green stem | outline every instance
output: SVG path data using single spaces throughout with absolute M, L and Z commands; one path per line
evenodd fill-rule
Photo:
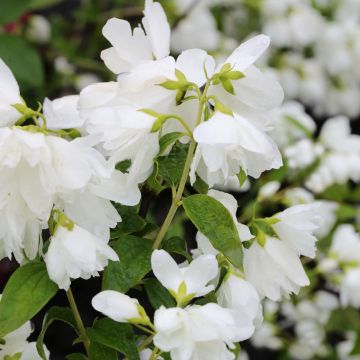
M 80 337 L 84 345 L 87 355 L 89 355 L 90 340 L 89 339 L 86 334 L 86 331 L 79 312 L 72 292 L 70 287 L 66 292 L 67 297 L 73 314 L 76 322 Z
M 178 208 L 181 204 L 181 201 L 187 180 L 195 150 L 196 146 L 196 143 L 194 139 L 191 139 L 185 163 L 182 174 L 175 196 L 173 196 L 171 206 L 165 219 L 158 233 L 153 245 L 153 249 L 158 249 L 160 246 L 176 213 Z M 197 116 L 196 125 L 200 124 L 202 120 L 203 111 L 204 105 L 207 100 L 207 92 L 212 81 L 210 80 L 207 82 L 201 97 L 199 100 L 199 104 Z

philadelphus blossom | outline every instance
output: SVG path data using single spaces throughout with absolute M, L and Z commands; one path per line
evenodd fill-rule
M 256 326 L 260 325 L 262 318 L 262 308 L 259 296 L 254 287 L 250 283 L 243 279 L 237 274 L 230 274 L 223 282 L 217 292 L 217 300 L 219 305 L 225 308 L 232 309 L 239 325 L 241 322 L 244 332 L 247 326 L 249 333 L 248 338 L 252 335 Z
M 32 332 L 31 322 L 29 321 L 14 331 L 10 333 L 3 337 L 5 344 L 0 344 L 0 359 L 12 359 L 12 358 L 28 360 L 41 360 L 42 358 L 38 353 L 36 347 L 36 343 L 27 341 Z M 45 348 L 46 359 L 50 358 L 49 357 L 49 351 Z
M 282 295 L 287 296 L 290 292 L 298 293 L 300 287 L 305 286 L 309 284 L 309 280 L 302 266 L 299 256 L 304 255 L 310 257 L 315 257 L 315 243 L 316 239 L 312 234 L 317 227 L 320 220 L 317 211 L 318 205 L 311 205 L 299 205 L 289 208 L 284 211 L 273 216 L 269 223 L 274 231 L 274 235 L 268 234 L 264 234 L 259 228 L 258 240 L 253 243 L 249 249 L 244 249 L 244 270 L 246 279 L 253 284 L 261 297 L 265 296 L 272 300 L 276 301 L 280 299 Z
M 102 51 L 101 57 L 110 70 L 118 74 L 124 72 L 129 71 L 133 65 L 155 59 L 160 60 L 169 55 L 170 49 L 170 28 L 164 11 L 159 3 L 155 3 L 151 0 L 146 0 L 145 3 L 144 17 L 142 23 L 145 31 L 139 26 L 132 31 L 130 24 L 127 21 L 114 18 L 109 20 L 102 30 L 104 35 L 114 47 Z
M 306 182 L 306 186 L 311 190 L 317 193 L 324 191 L 328 187 L 334 184 L 342 184 L 352 180 L 356 182 L 360 182 L 360 136 L 351 134 L 351 129 L 349 119 L 340 116 L 328 120 L 324 125 L 320 134 L 320 141 L 323 146 L 327 150 L 319 166 L 310 176 Z
M 215 288 L 213 284 L 208 285 L 208 283 L 216 277 L 218 273 L 218 264 L 214 255 L 202 255 L 195 259 L 188 266 L 179 267 L 170 255 L 165 250 L 155 250 L 152 255 L 151 259 L 151 263 L 154 274 L 162 284 L 165 288 L 166 287 L 178 302 L 188 302 L 194 297 L 204 296 Z
M 92 306 L 98 311 L 102 313 L 115 321 L 120 322 L 126 322 L 141 323 L 148 324 L 150 321 L 146 314 L 144 309 L 140 306 L 137 300 L 119 292 L 110 290 L 106 290 L 101 292 L 95 296 L 92 300 Z
M 229 177 L 240 173 L 241 169 L 247 174 L 253 177 L 258 178 L 263 171 L 275 168 L 279 168 L 282 164 L 281 156 L 276 146 L 270 138 L 245 118 L 235 114 L 232 116 L 217 112 L 210 120 L 198 126 L 194 132 L 194 138 L 198 144 L 192 166 L 191 175 L 191 182 L 195 183 L 195 172 L 206 182 L 211 186 L 215 184 L 224 183 Z
M 70 285 L 71 279 L 82 278 L 87 279 L 93 276 L 98 276 L 99 271 L 102 271 L 107 265 L 109 260 L 118 261 L 118 256 L 105 241 L 93 235 L 84 229 L 73 223 L 68 219 L 65 225 L 59 222 L 54 234 L 50 239 L 50 244 L 47 252 L 44 258 L 46 263 L 47 269 L 50 279 L 54 281 L 62 289 L 67 290 Z
M 154 322 L 156 333 L 154 340 L 154 344 L 162 350 L 170 352 L 172 360 L 193 359 L 229 360 L 234 359 L 234 354 L 228 350 L 227 346 L 234 348 L 234 342 L 240 341 L 246 339 L 249 335 L 248 329 L 244 329 L 238 325 L 233 316 L 231 310 L 225 309 L 214 303 L 210 303 L 203 306 L 193 305 L 184 309 L 180 308 L 170 308 L 160 307 L 155 313 Z

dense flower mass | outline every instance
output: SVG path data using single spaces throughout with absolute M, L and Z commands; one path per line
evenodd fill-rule
M 9 67 L 0 58 L 0 260 L 14 257 L 19 266 L 6 285 L 0 304 L 0 357 L 9 360 L 50 358 L 43 341 L 46 330 L 54 320 L 64 321 L 76 330 L 76 343 L 83 343 L 83 353 L 70 354 L 69 359 L 111 360 L 120 357 L 131 359 L 216 360 L 243 360 L 248 356 L 240 343 L 248 339 L 252 346 L 282 351 L 282 358 L 301 359 L 347 358 L 348 353 L 358 351 L 359 337 L 352 326 L 332 354 L 327 336 L 339 332 L 335 319 L 340 308 L 360 308 L 360 241 L 359 228 L 360 136 L 352 133 L 349 117 L 356 115 L 360 109 L 348 107 L 340 93 L 357 92 L 358 74 L 353 75 L 353 87 L 347 79 L 352 62 L 357 62 L 357 27 L 351 22 L 344 24 L 353 9 L 349 0 L 328 9 L 324 2 L 300 0 L 245 2 L 239 7 L 253 10 L 262 20 L 264 33 L 249 38 L 239 46 L 223 43 L 212 13 L 220 6 L 233 8 L 235 1 L 174 1 L 174 8 L 181 16 L 172 28 L 160 2 L 145 0 L 144 16 L 136 27 L 125 19 L 110 18 L 101 31 L 110 46 L 99 55 L 113 77 L 112 81 L 85 81 L 79 94 L 44 100 L 36 110 L 28 106 Z M 73 283 L 91 278 L 100 277 L 101 285 L 91 292 L 93 308 L 104 316 L 85 329 L 71 289 Z M 36 344 L 26 341 L 31 332 L 30 320 L 60 289 L 65 291 L 70 307 L 49 308 Z M 284 92 L 280 82 L 285 86 L 288 98 L 300 99 L 316 113 L 338 115 L 327 120 L 320 129 L 303 104 L 295 101 L 283 102 Z M 335 57 L 331 49 L 333 37 L 341 45 Z M 232 21 L 232 15 L 224 11 L 226 20 Z M 57 66 L 70 69 L 60 59 Z M 324 20 L 326 8 L 332 21 Z M 329 80 L 334 87 L 322 89 Z

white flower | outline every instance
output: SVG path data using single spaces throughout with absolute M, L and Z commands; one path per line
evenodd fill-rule
M 137 300 L 117 291 L 108 290 L 98 293 L 92 300 L 92 306 L 98 311 L 102 313 L 110 318 L 115 321 L 120 322 L 148 323 L 149 321 L 144 309 L 140 306 Z
M 114 192 L 121 193 L 122 200 L 120 197 L 116 201 L 130 205 L 135 205 L 139 202 L 141 194 L 138 189 L 138 184 L 146 180 L 152 172 L 153 168 L 153 160 L 159 150 L 158 133 L 151 133 L 151 129 L 154 122 L 155 118 L 143 112 L 139 111 L 140 107 L 132 105 L 130 101 L 126 104 L 117 93 L 118 89 L 116 83 L 104 84 L 92 85 L 84 89 L 80 96 L 80 106 L 82 115 L 86 118 L 85 127 L 88 133 L 95 136 L 102 147 L 102 151 L 109 159 L 109 164 L 113 166 L 120 162 L 127 160 L 131 161 L 127 174 L 118 173 L 113 177 Z M 119 182 L 116 188 L 116 182 Z
M 260 127 L 264 129 L 268 128 L 269 116 L 268 111 L 278 106 L 282 103 L 284 95 L 283 91 L 280 85 L 272 74 L 263 72 L 253 65 L 266 50 L 270 43 L 270 38 L 264 35 L 258 35 L 242 44 L 221 64 L 217 67 L 215 72 L 219 72 L 224 64 L 229 64 L 233 70 L 241 72 L 243 77 L 238 80 L 232 81 L 235 94 L 231 94 L 225 90 L 221 84 L 213 85 L 209 87 L 209 94 L 214 95 L 222 102 L 236 113 L 250 120 Z
M 319 209 L 320 205 L 316 203 L 311 204 L 302 204 L 291 207 L 273 216 L 273 218 L 280 220 L 272 225 L 272 226 L 279 238 L 281 240 L 298 255 L 303 255 L 309 257 L 314 258 L 316 249 L 315 244 L 317 240 L 313 233 L 319 226 L 322 220 Z
M 288 167 L 295 169 L 302 169 L 310 165 L 315 162 L 318 157 L 323 154 L 324 150 L 323 145 L 315 143 L 311 140 L 307 138 L 303 138 L 294 144 L 287 146 L 284 150 L 284 154 L 288 161 Z
M 309 284 L 309 280 L 296 253 L 281 240 L 267 236 L 265 245 L 261 246 L 255 241 L 249 249 L 244 249 L 244 270 L 246 279 L 254 286 L 261 297 L 265 296 L 274 301 L 278 301 L 282 295 L 286 296 L 291 293 L 297 294 L 300 288 Z
M 10 333 L 3 337 L 6 344 L 0 345 L 0 359 L 6 359 L 11 357 L 17 354 L 21 354 L 21 359 L 30 360 L 42 360 L 36 349 L 36 343 L 27 341 L 32 332 L 31 322 L 29 321 L 14 331 Z M 49 351 L 45 348 L 45 352 L 47 360 L 49 357 Z
M 230 274 L 223 282 L 217 292 L 217 301 L 220 306 L 234 310 L 236 317 L 240 322 L 244 328 L 248 326 L 249 333 L 249 337 L 252 335 L 255 329 L 262 321 L 262 308 L 259 296 L 252 284 L 243 279 L 238 274 Z
M 314 121 L 306 112 L 302 104 L 294 101 L 290 101 L 285 103 L 280 107 L 272 111 L 273 121 L 273 128 L 270 134 L 272 137 L 281 148 L 294 141 L 303 138 L 312 133 L 316 130 L 316 125 Z
M 360 235 L 355 230 L 352 225 L 348 224 L 339 225 L 334 234 L 332 242 L 330 249 L 330 256 L 343 263 L 358 263 L 360 266 Z
M 199 297 L 205 295 L 214 289 L 214 285 L 206 285 L 218 275 L 218 264 L 214 255 L 202 255 L 193 260 L 188 266 L 180 267 L 166 251 L 162 250 L 155 250 L 152 255 L 151 259 L 151 263 L 154 274 L 158 279 L 170 292 L 179 302 L 187 302 L 194 297 Z
M 268 322 L 264 322 L 255 332 L 250 341 L 255 347 L 260 348 L 264 347 L 273 350 L 278 350 L 282 348 L 283 344 L 282 339 L 277 335 L 277 331 L 276 327 L 272 324 Z
M 342 306 L 351 306 L 355 308 L 359 308 L 360 306 L 359 284 L 360 276 L 360 269 L 359 268 L 355 269 L 352 269 L 347 272 L 342 280 L 340 290 L 340 299 Z
M 84 189 L 94 177 L 108 176 L 105 161 L 96 150 L 85 146 L 86 139 L 70 141 L 54 136 L 46 136 L 40 133 L 25 131 L 20 128 L 0 128 L 0 167 L 2 175 L 0 196 L 1 200 L 0 207 L 1 216 L 0 225 L 0 256 L 11 258 L 11 252 L 15 255 L 16 259 L 21 262 L 24 257 L 23 249 L 28 259 L 33 259 L 37 254 L 42 227 L 47 227 L 47 221 L 56 196 L 60 194 L 67 194 Z
M 43 106 L 43 112 L 46 119 L 47 128 L 52 129 L 60 129 L 81 128 L 85 120 L 81 118 L 79 112 L 79 95 L 70 95 L 50 101 L 47 97 L 45 100 Z
M 170 28 L 163 10 L 160 4 L 151 0 L 146 0 L 145 3 L 144 17 L 142 21 L 145 31 L 139 26 L 132 31 L 130 23 L 124 20 L 113 18 L 108 21 L 103 29 L 103 34 L 114 47 L 102 51 L 101 56 L 107 67 L 116 74 L 129 71 L 133 66 L 146 61 L 152 61 L 154 56 L 158 61 L 169 55 L 170 49 Z
M 187 14 L 185 18 L 181 20 L 172 33 L 171 42 L 171 46 L 174 51 L 179 53 L 187 49 L 196 48 L 204 49 L 208 51 L 212 51 L 216 50 L 220 42 L 220 34 L 217 28 L 217 25 L 213 15 L 204 1 L 199 1 L 194 5 L 188 2 L 184 7 L 185 0 L 177 0 L 176 2 L 178 7 L 182 8 L 181 15 Z M 207 36 L 203 36 L 198 30 L 200 27 Z
M 196 127 L 194 134 L 194 138 L 198 144 L 191 168 L 190 177 L 191 183 L 195 183 L 195 171 L 210 187 L 216 184 L 225 183 L 228 178 L 239 173 L 241 169 L 250 176 L 258 178 L 263 171 L 275 168 L 279 168 L 282 164 L 281 156 L 274 142 L 263 132 L 246 119 L 236 114 L 230 116 L 216 111 L 212 118 Z
M 26 30 L 26 34 L 29 39 L 35 42 L 40 44 L 44 44 L 48 42 L 50 40 L 51 34 L 51 27 L 50 23 L 47 19 L 47 18 L 41 15 L 32 15 L 30 19 L 29 25 L 27 29 Z
M 167 309 L 162 307 L 155 312 L 154 322 L 156 333 L 154 340 L 154 344 L 162 350 L 170 353 L 173 360 L 188 360 L 192 359 L 207 360 L 230 360 L 235 357 L 228 349 L 226 345 L 233 349 L 233 343 L 238 341 L 245 340 L 248 336 L 248 332 L 246 328 L 244 332 L 242 327 L 237 325 L 231 311 L 223 308 L 214 303 L 210 303 L 203 306 L 190 306 L 184 309 L 178 308 L 171 308 Z
M 59 224 L 54 234 L 50 239 L 50 244 L 47 252 L 44 258 L 45 260 L 50 279 L 54 281 L 62 289 L 67 290 L 70 285 L 71 279 L 82 278 L 87 279 L 93 276 L 98 276 L 98 272 L 103 270 L 107 265 L 109 260 L 115 261 L 119 260 L 117 254 L 108 246 L 106 242 L 93 235 L 84 229 L 75 224 L 71 230 Z
M 23 101 L 20 95 L 20 90 L 17 82 L 13 74 L 9 68 L 1 58 L 0 61 L 0 76 L 1 80 L 0 91 L 0 126 L 5 126 L 14 124 L 22 115 L 11 105 L 19 104 L 23 104 Z
M 266 199 L 271 199 L 271 197 L 277 193 L 281 186 L 281 183 L 278 181 L 270 181 L 262 186 L 259 191 L 258 196 L 258 200 L 262 201 Z

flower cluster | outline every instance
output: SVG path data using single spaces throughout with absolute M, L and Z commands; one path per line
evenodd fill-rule
M 208 1 L 204 0 L 198 2 L 195 7 L 178 5 L 178 13 L 182 14 L 186 10 L 187 15 L 177 28 L 173 48 L 182 51 L 184 46 L 190 47 L 199 45 L 210 50 L 216 50 L 221 53 L 234 46 L 234 39 L 246 37 L 251 32 L 262 32 L 272 38 L 272 48 L 265 61 L 271 71 L 277 75 L 284 88 L 288 99 L 297 99 L 313 109 L 317 115 L 328 116 L 344 115 L 354 118 L 360 114 L 360 105 L 356 100 L 359 96 L 360 73 L 357 69 L 360 53 L 358 44 L 360 37 L 360 6 L 357 0 L 328 1 L 316 0 L 290 0 L 238 1 L 230 0 L 221 2 L 214 0 Z M 209 35 L 205 41 L 188 35 L 200 22 Z M 221 7 L 221 32 L 218 28 L 219 20 L 212 12 L 218 15 Z

